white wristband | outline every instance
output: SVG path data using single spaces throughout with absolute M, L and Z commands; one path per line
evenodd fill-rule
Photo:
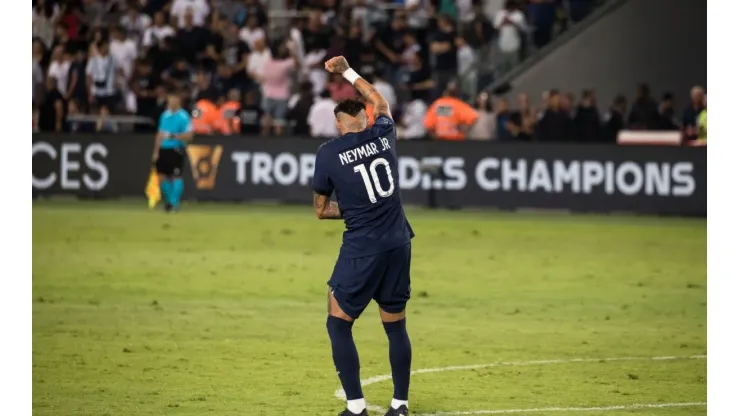
M 355 81 L 356 81 L 361 78 L 352 68 L 349 68 L 342 73 L 342 75 L 350 84 L 354 85 Z

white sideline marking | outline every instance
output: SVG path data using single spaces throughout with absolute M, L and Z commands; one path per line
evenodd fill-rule
M 473 411 L 443 412 L 428 414 L 424 414 L 419 416 L 445 416 L 468 415 L 512 414 L 515 413 L 531 413 L 554 412 L 576 412 L 599 411 L 632 410 L 659 408 L 694 407 L 701 406 L 706 406 L 707 402 L 690 402 L 688 403 L 673 403 L 651 404 L 643 404 L 621 405 L 598 407 L 556 407 L 542 408 L 520 409 L 485 410 Z
M 452 371 L 460 371 L 499 367 L 578 363 L 618 362 L 623 361 L 658 361 L 692 359 L 706 359 L 707 355 L 694 355 L 690 356 L 671 356 L 590 358 L 558 359 L 489 363 L 485 364 L 441 367 L 413 370 L 410 375 Z M 692 406 L 706 405 L 705 401 L 693 403 L 640 404 L 621 406 L 614 406 L 590 408 L 567 407 L 559 408 L 519 409 L 488 410 L 438 413 L 426 416 L 493 414 L 557 411 L 587 411 L 637 409 L 648 408 Z M 393 379 L 391 374 L 376 376 L 361 380 L 361 385 L 366 386 Z M 387 410 L 379 406 L 368 404 L 367 410 L 382 413 Z M 333 393 L 337 399 L 345 400 L 344 390 L 340 388 Z M 630 407 L 632 406 L 643 406 L 641 407 Z

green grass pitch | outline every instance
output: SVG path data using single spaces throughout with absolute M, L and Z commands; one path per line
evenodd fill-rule
M 190 205 L 175 216 L 145 209 L 145 202 L 38 202 L 33 207 L 33 405 L 34 415 L 333 415 L 344 406 L 333 394 L 340 386 L 334 371 L 326 329 L 326 285 L 341 243 L 342 222 L 316 220 L 311 207 L 277 207 L 246 205 Z M 410 404 L 415 414 L 444 412 L 561 407 L 595 407 L 706 401 L 706 359 L 685 357 L 706 354 L 706 224 L 704 220 L 409 210 L 408 215 L 417 235 L 413 243 L 412 298 L 408 308 L 408 326 L 414 349 L 414 370 L 501 362 L 671 356 L 679 359 L 547 363 L 418 374 L 412 377 Z M 354 327 L 364 379 L 389 373 L 387 341 L 373 303 Z M 702 415 L 707 407 L 699 406 L 608 411 L 608 415 Z M 390 380 L 366 386 L 367 401 L 386 407 L 393 393 Z M 605 414 L 604 410 L 574 412 L 580 416 Z

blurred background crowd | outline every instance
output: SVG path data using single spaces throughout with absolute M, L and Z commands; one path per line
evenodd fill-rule
M 191 111 L 197 134 L 287 135 L 326 137 L 338 134 L 333 121 L 334 102 L 356 95 L 355 89 L 338 75 L 331 76 L 322 69 L 325 60 L 343 54 L 358 73 L 374 84 L 392 106 L 401 138 L 471 139 L 486 140 L 614 142 L 620 129 L 679 130 L 691 138 L 704 135 L 696 121 L 706 117 L 706 94 L 702 86 L 678 93 L 692 96 L 688 108 L 675 108 L 672 92 L 651 92 L 648 85 L 639 85 L 631 96 L 598 97 L 598 91 L 544 91 L 541 97 L 507 97 L 505 91 L 484 92 L 497 78 L 516 68 L 528 55 L 544 47 L 602 5 L 602 0 L 33 0 L 33 94 L 35 131 L 59 132 L 114 132 L 122 129 L 121 120 L 128 116 L 137 131 L 152 131 L 170 93 L 180 94 L 187 109 Z M 454 107 L 454 117 L 444 117 L 447 107 Z

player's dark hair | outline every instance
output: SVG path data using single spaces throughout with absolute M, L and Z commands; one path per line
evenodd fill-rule
M 334 113 L 336 117 L 339 113 L 344 113 L 352 117 L 356 117 L 360 112 L 360 111 L 365 110 L 365 104 L 357 100 L 358 99 L 349 98 L 339 101 L 334 109 Z

